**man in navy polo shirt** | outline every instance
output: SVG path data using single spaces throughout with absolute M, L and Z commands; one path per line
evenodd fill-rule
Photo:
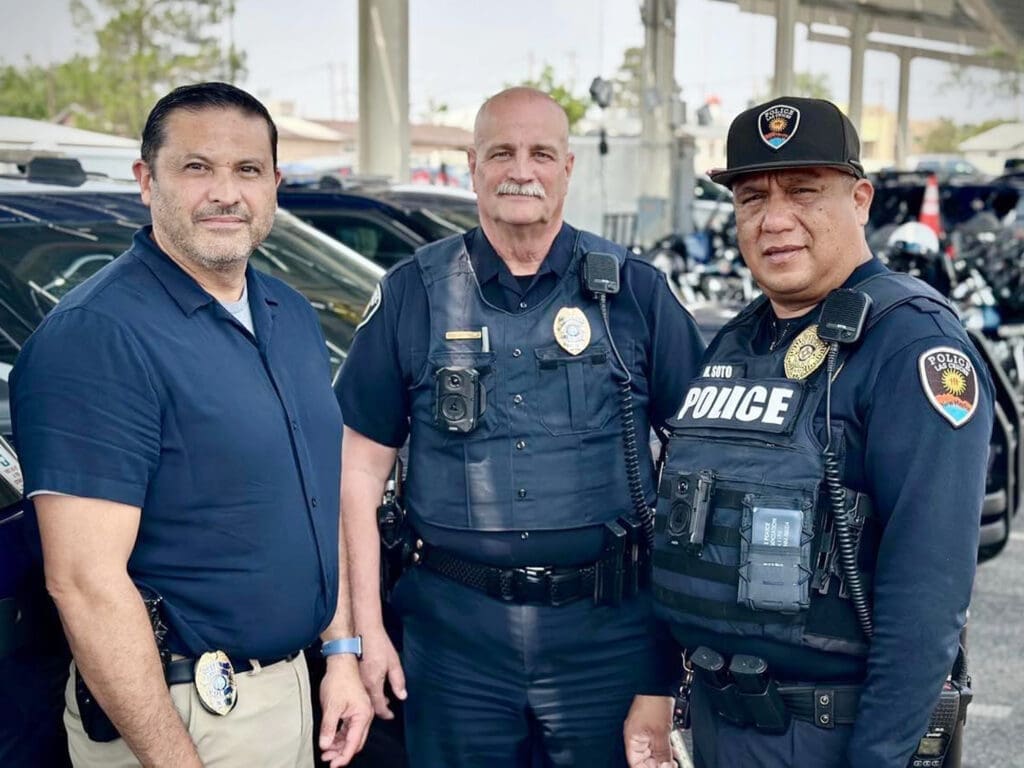
M 379 716 L 390 717 L 383 681 L 404 699 L 408 758 L 415 766 L 524 766 L 537 759 L 550 766 L 624 766 L 621 728 L 635 692 L 668 692 L 674 672 L 659 669 L 648 595 L 642 583 L 646 563 L 645 518 L 655 490 L 648 429 L 673 413 L 704 346 L 693 321 L 672 295 L 663 275 L 648 263 L 626 256 L 624 248 L 563 223 L 562 210 L 573 165 L 565 111 L 547 95 L 528 88 L 512 88 L 489 99 L 478 113 L 470 159 L 482 227 L 424 248 L 386 275 L 358 331 L 336 387 L 345 418 L 343 512 L 351 559 L 354 618 L 366 646 L 361 671 Z M 408 435 L 410 440 L 405 505 L 418 539 L 414 567 L 402 576 L 392 597 L 405 629 L 401 664 L 381 625 L 375 509 L 396 454 Z
M 128 252 L 63 299 L 26 344 L 11 378 L 15 438 L 40 527 L 48 588 L 56 601 L 74 657 L 65 717 L 72 760 L 81 766 L 161 765 L 176 766 L 313 765 L 309 682 L 301 650 L 322 635 L 326 648 L 355 651 L 339 532 L 340 414 L 329 384 L 328 358 L 316 316 L 306 300 L 279 281 L 248 268 L 248 257 L 271 230 L 276 203 L 276 129 L 263 104 L 229 84 L 209 83 L 178 88 L 156 104 L 147 121 L 135 173 L 154 224 L 138 231 Z M 318 744 L 332 766 L 345 764 L 362 745 L 371 714 L 352 652 L 330 656 L 320 693 L 325 717 Z

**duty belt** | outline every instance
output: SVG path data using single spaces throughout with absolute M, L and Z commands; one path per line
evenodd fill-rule
M 424 544 L 413 556 L 413 562 L 449 579 L 508 603 L 559 606 L 578 600 L 594 596 L 598 564 L 575 568 L 534 567 L 500 568 L 465 560 L 446 550 Z

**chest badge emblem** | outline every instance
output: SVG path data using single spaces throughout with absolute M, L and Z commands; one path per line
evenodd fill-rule
M 213 714 L 224 716 L 231 712 L 237 702 L 237 688 L 235 683 L 233 667 L 229 658 L 222 650 L 203 653 L 196 662 L 194 672 L 194 684 L 202 706 Z
M 828 345 L 818 337 L 817 325 L 811 325 L 799 334 L 790 345 L 785 355 L 784 366 L 786 377 L 790 379 L 803 380 L 819 368 L 826 358 L 828 351 Z
M 587 348 L 591 339 L 591 329 L 586 316 L 581 309 L 574 307 L 563 307 L 557 312 L 553 326 L 554 335 L 558 344 L 571 355 L 577 355 Z

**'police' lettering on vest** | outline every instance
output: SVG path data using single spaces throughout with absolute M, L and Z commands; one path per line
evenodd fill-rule
M 783 433 L 790 431 L 797 413 L 802 387 L 800 382 L 775 380 L 763 382 L 739 381 L 726 383 L 720 382 L 713 383 L 698 380 L 688 391 L 672 425 L 680 427 L 714 427 Z

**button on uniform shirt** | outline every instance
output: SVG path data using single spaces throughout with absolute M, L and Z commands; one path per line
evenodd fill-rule
M 347 426 L 381 444 L 401 448 L 409 433 L 410 387 L 425 369 L 429 338 L 427 294 L 416 262 L 408 260 L 396 265 L 382 281 L 380 304 L 369 315 L 355 337 L 335 388 Z M 673 296 L 663 275 L 648 263 L 629 257 L 622 270 L 620 294 L 608 297 L 612 335 L 620 349 L 635 341 L 648 347 L 651 423 L 660 426 L 676 409 L 691 378 L 697 374 L 704 345 L 694 321 Z M 455 531 L 427 525 L 419 533 L 434 545 L 453 550 L 470 559 L 504 567 L 535 565 L 576 565 L 596 560 L 601 550 L 603 526 L 594 526 L 566 531 L 479 532 Z M 494 306 L 516 314 L 535 306 L 552 292 L 571 265 L 577 230 L 564 223 L 548 254 L 534 275 L 514 276 L 478 228 L 463 236 L 484 299 Z M 616 302 L 636 302 L 642 309 L 643 323 L 627 322 L 628 314 L 616 312 Z M 606 428 L 620 430 L 618 418 Z M 647 450 L 646 439 L 638 440 L 640 450 Z
M 127 567 L 134 582 L 164 596 L 171 651 L 192 655 L 217 648 L 244 659 L 290 654 L 308 645 L 329 622 L 336 609 L 341 418 L 330 385 L 329 360 L 318 320 L 308 301 L 281 282 L 249 267 L 245 276 L 254 335 L 155 245 L 148 227 L 136 233 L 132 248 L 90 280 L 67 295 L 43 322 L 21 352 L 11 378 L 13 427 L 28 494 L 45 491 L 113 501 L 142 508 L 139 534 Z

